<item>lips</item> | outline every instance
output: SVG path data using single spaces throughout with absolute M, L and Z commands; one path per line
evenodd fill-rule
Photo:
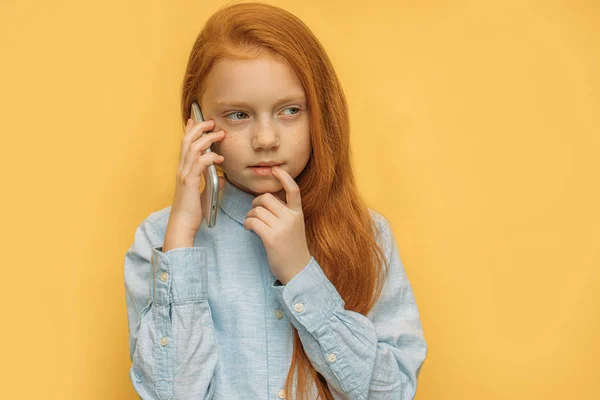
M 277 165 L 278 164 L 272 164 L 272 165 L 268 165 L 250 166 L 249 168 L 255 175 L 267 177 L 272 175 L 273 165 Z
M 271 167 L 276 165 L 280 165 L 282 163 L 272 162 L 261 162 L 261 163 L 254 165 L 250 166 L 253 167 Z

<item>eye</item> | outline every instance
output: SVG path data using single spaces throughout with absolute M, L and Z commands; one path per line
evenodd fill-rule
M 240 116 L 238 115 L 243 114 L 247 115 L 247 113 L 243 112 L 233 112 L 231 113 L 226 115 L 226 117 L 230 117 L 228 116 L 233 115 Z M 235 118 L 234 120 L 236 120 Z
M 289 115 L 295 115 L 299 113 L 300 111 L 299 107 L 290 107 L 288 108 L 287 108 L 283 111 L 288 110 L 292 110 L 294 109 L 298 111 L 296 113 L 288 114 Z

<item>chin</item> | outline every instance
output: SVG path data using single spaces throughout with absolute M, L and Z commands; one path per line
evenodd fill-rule
M 246 192 L 252 192 L 258 195 L 265 193 L 275 193 L 283 189 L 281 183 L 274 177 L 244 177 L 240 179 L 233 179 L 237 187 L 242 186 Z
M 281 183 L 274 177 L 268 179 L 262 178 L 264 179 L 257 179 L 255 178 L 245 182 L 244 185 L 253 191 L 260 194 L 270 192 L 272 193 L 277 192 L 282 189 Z

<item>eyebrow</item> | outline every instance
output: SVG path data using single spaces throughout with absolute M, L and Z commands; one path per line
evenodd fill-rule
M 215 103 L 216 106 L 223 106 L 242 107 L 246 107 L 250 108 L 252 106 L 248 103 L 243 101 L 218 100 L 217 100 Z M 305 96 L 301 94 L 295 94 L 281 98 L 276 101 L 275 105 L 279 105 L 283 103 L 290 102 L 294 100 L 298 100 L 305 103 L 306 99 Z

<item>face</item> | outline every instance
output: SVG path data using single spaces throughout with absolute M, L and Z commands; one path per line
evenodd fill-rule
M 268 168 L 266 175 L 259 175 L 251 167 L 263 162 L 275 162 L 295 179 L 303 171 L 310 157 L 311 149 L 307 103 L 303 88 L 296 74 L 287 62 L 266 57 L 250 60 L 222 59 L 215 64 L 205 79 L 205 90 L 200 101 L 200 106 L 206 120 L 213 119 L 215 123 L 214 131 L 225 130 L 225 137 L 220 141 L 211 145 L 212 150 L 225 157 L 221 165 L 230 183 L 247 192 L 258 195 L 269 191 L 285 201 L 285 192 L 279 181 Z

